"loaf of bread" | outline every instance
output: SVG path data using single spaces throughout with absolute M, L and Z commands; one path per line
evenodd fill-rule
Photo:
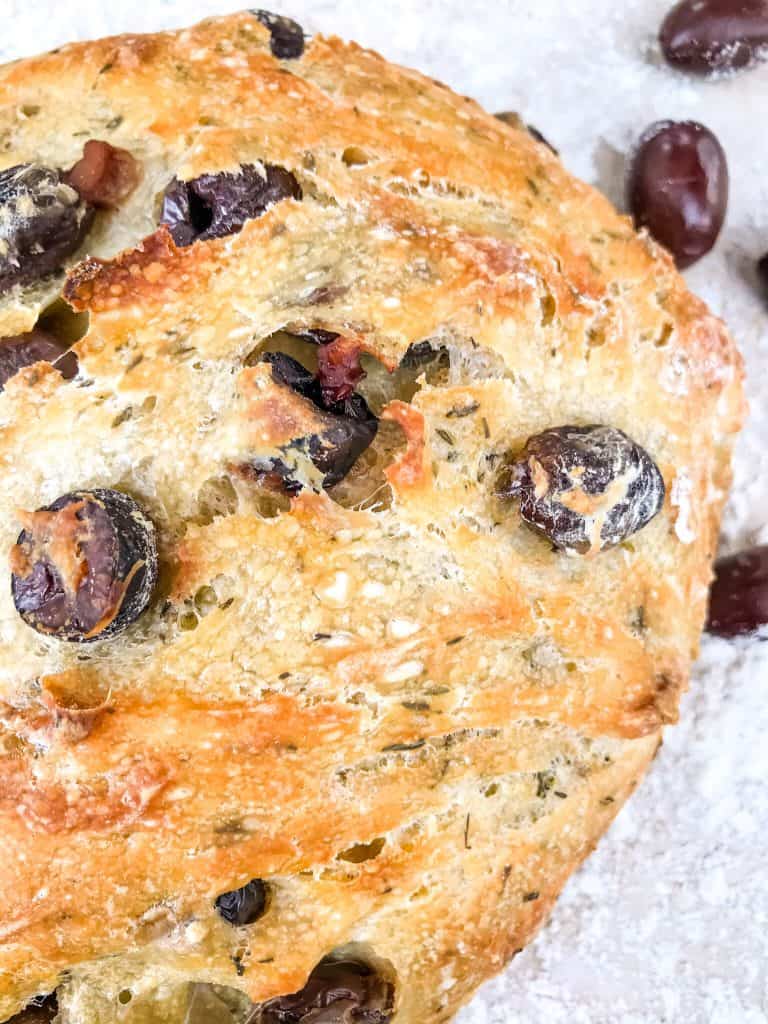
M 0 1018 L 67 1024 L 440 1024 L 527 943 L 645 771 L 677 709 L 698 644 L 733 443 L 743 415 L 740 358 L 723 325 L 687 290 L 670 257 L 513 120 L 505 123 L 441 84 L 337 38 L 306 38 L 296 24 L 261 12 L 244 12 L 181 31 L 76 44 L 0 68 L 0 232 L 0 536 L 5 579 L 0 594 Z

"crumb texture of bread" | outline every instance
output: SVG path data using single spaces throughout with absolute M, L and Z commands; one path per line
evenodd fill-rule
M 121 635 L 82 645 L 43 636 L 21 621 L 6 580 L 0 592 L 0 1022 L 56 989 L 60 1024 L 240 1024 L 253 1004 L 299 990 L 324 956 L 348 953 L 376 967 L 395 986 L 393 1024 L 441 1024 L 533 937 L 573 869 L 588 855 L 649 764 L 676 709 L 698 646 L 733 443 L 743 416 L 740 357 L 722 323 L 688 292 L 669 256 L 532 137 L 429 79 L 337 38 L 313 37 L 298 59 L 277 60 L 265 25 L 244 12 L 181 31 L 76 44 L 0 68 L 0 163 L 71 167 L 89 137 L 126 149 L 141 163 L 141 182 L 118 209 L 102 210 L 64 275 L 14 289 L 0 298 L 0 338 L 30 330 L 54 307 L 82 324 L 72 380 L 42 362 L 17 372 L 0 395 L 0 550 L 9 553 L 21 529 L 18 511 L 40 509 L 68 492 L 108 487 L 129 493 L 157 528 L 161 576 L 150 608 Z M 493 488 L 502 459 L 539 431 L 565 424 L 607 424 L 625 432 L 652 455 L 667 487 L 663 510 L 630 540 L 587 558 L 554 551 Z M 244 469 L 254 457 L 273 458 L 292 437 L 320 431 L 325 413 L 275 382 L 258 355 L 272 350 L 318 359 L 303 333 L 318 329 L 355 337 L 367 375 L 358 388 L 379 420 L 377 437 L 344 480 L 323 491 L 317 468 L 298 448 L 292 470 L 302 489 L 270 498 Z M 302 189 L 229 235 L 178 248 L 158 219 L 169 183 L 248 165 L 285 167 Z M 267 912 L 252 924 L 234 927 L 215 910 L 216 897 L 258 877 L 268 885 Z M 429 358 L 411 367 L 414 345 Z

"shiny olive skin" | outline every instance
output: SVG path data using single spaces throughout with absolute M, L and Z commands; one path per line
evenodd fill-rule
M 699 123 L 662 121 L 652 125 L 643 135 L 632 159 L 627 188 L 628 202 L 637 227 L 645 227 L 655 239 L 671 252 L 679 269 L 688 268 L 712 249 L 723 225 L 728 202 L 729 178 L 726 156 L 718 140 L 711 131 Z
M 768 57 L 768 0 L 683 0 L 672 8 L 662 23 L 659 38 L 662 52 L 667 62 L 677 69 L 690 73 L 705 76 L 730 73 L 750 67 Z
M 267 899 L 267 889 L 265 883 L 259 878 L 250 881 L 238 889 L 223 893 L 216 898 L 215 903 L 216 909 L 223 919 L 234 926 L 245 926 L 253 923 L 263 915 L 266 909 Z
M 715 576 L 710 589 L 708 617 L 706 629 L 710 633 L 727 638 L 751 634 L 768 624 L 768 545 L 754 547 L 720 559 L 715 563 Z
M 198 240 L 216 238 L 239 232 L 247 220 L 259 217 L 271 206 L 286 198 L 301 199 L 302 191 L 295 177 L 287 169 L 267 164 L 261 169 L 248 164 L 242 165 L 238 173 L 223 172 L 203 175 L 189 181 L 173 180 L 165 190 L 160 221 L 167 226 L 176 245 L 187 246 Z
M 275 997 L 260 1005 L 258 1020 L 261 1024 L 389 1024 L 394 1008 L 394 986 L 368 965 L 349 959 L 333 959 L 329 957 L 321 961 L 312 971 L 304 987 L 292 995 Z

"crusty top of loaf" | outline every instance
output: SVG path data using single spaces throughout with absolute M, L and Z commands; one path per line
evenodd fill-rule
M 44 638 L 20 620 L 6 583 L 0 593 L 0 1020 L 58 984 L 64 1021 L 182 1020 L 190 981 L 238 988 L 255 1001 L 300 988 L 315 963 L 333 949 L 357 949 L 397 981 L 397 1022 L 440 1022 L 532 935 L 573 867 L 585 856 L 641 773 L 675 711 L 699 638 L 733 438 L 743 416 L 739 357 L 723 325 L 687 290 L 670 257 L 524 131 L 501 122 L 442 85 L 337 38 L 314 37 L 296 61 L 272 57 L 268 30 L 246 12 L 178 32 L 77 44 L 0 69 L 0 166 L 29 161 L 69 167 L 91 137 L 128 149 L 143 165 L 142 183 L 119 210 L 102 212 L 64 280 L 14 290 L 0 304 L 0 335 L 27 331 L 62 290 L 73 309 L 89 314 L 88 333 L 76 344 L 80 374 L 68 382 L 43 363 L 19 372 L 0 396 L 0 548 L 8 552 L 20 530 L 17 509 L 39 509 L 67 491 L 99 487 L 126 490 L 146 508 L 160 532 L 161 578 L 157 599 L 127 633 L 85 646 Z M 273 451 L 283 428 L 266 369 L 251 357 L 268 338 L 313 328 L 355 336 L 368 354 L 368 386 L 388 429 L 351 484 L 324 492 L 312 478 L 288 508 L 270 508 L 236 468 L 255 450 Z M 627 542 L 589 558 L 558 553 L 494 495 L 494 466 L 535 432 L 568 423 L 613 425 L 648 449 L 663 474 L 668 494 L 661 514 Z M 170 181 L 257 162 L 287 167 L 300 183 L 304 198 L 282 200 L 236 234 L 178 249 L 158 223 L 159 197 Z M 270 883 L 269 913 L 248 929 L 231 928 L 214 912 L 213 899 L 257 876 Z M 399 363 L 411 345 L 426 341 L 448 353 L 449 367 L 405 385 Z M 91 711 L 73 730 L 71 708 Z

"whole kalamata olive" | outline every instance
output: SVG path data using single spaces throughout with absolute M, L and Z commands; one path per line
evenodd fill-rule
M 39 362 L 53 363 L 66 379 L 70 379 L 77 373 L 77 360 L 74 353 L 67 352 L 67 345 L 61 342 L 51 334 L 39 328 L 21 335 L 0 339 L 0 392 L 4 389 L 7 382 L 21 369 Z
M 519 498 L 522 518 L 549 539 L 558 549 L 583 554 L 616 545 L 644 527 L 662 508 L 666 488 L 661 474 L 649 454 L 623 432 L 613 427 L 594 425 L 552 428 L 529 438 L 522 452 L 500 472 L 496 492 L 503 498 Z
M 186 246 L 197 240 L 221 237 L 240 231 L 247 220 L 258 217 L 274 204 L 286 198 L 302 199 L 302 190 L 293 174 L 283 168 L 267 164 L 262 169 L 250 164 L 241 166 L 239 173 L 222 173 L 205 174 L 189 181 L 172 180 L 165 193 L 160 221 L 167 225 L 176 245 Z
M 16 609 L 27 624 L 42 634 L 69 641 L 84 642 L 113 636 L 138 618 L 149 604 L 157 578 L 157 550 L 154 526 L 140 506 L 127 494 L 109 489 L 69 492 L 48 506 L 32 513 L 18 513 L 24 528 L 11 552 L 12 594 Z
M 38 280 L 61 269 L 66 258 L 78 248 L 90 227 L 94 213 L 93 207 L 82 199 L 76 190 L 65 182 L 61 171 L 37 164 L 21 164 L 0 171 L 0 295 L 17 284 Z
M 664 20 L 659 37 L 663 55 L 672 66 L 685 71 L 703 75 L 732 72 L 749 67 L 768 56 L 768 0 L 684 0 L 674 6 Z
M 768 545 L 755 547 L 720 559 L 715 563 L 715 577 L 711 585 L 707 629 L 711 633 L 724 637 L 731 637 L 750 634 L 768 623 Z
M 713 247 L 723 225 L 728 201 L 729 176 L 725 154 L 718 140 L 709 129 L 698 123 L 664 121 L 652 125 L 642 137 L 632 160 L 628 182 L 628 202 L 637 226 L 647 228 L 653 237 L 672 253 L 680 270 L 689 267 Z
M 261 917 L 265 912 L 267 900 L 267 889 L 265 883 L 260 879 L 253 879 L 241 887 L 221 894 L 215 899 L 215 907 L 223 919 L 235 926 L 244 926 L 253 923 Z
M 275 997 L 260 1005 L 257 1019 L 260 1024 L 346 1024 L 389 1024 L 394 1008 L 394 986 L 374 969 L 356 960 L 327 957 L 314 968 L 303 988 L 292 995 Z

